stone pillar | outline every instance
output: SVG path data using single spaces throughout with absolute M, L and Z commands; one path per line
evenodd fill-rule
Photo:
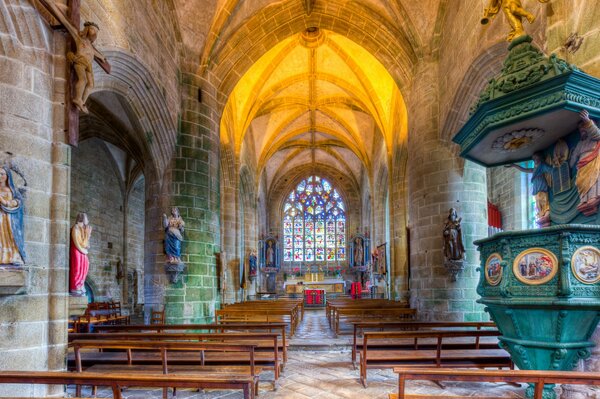
M 438 68 L 436 61 L 422 61 L 416 73 L 407 103 L 409 122 L 408 157 L 408 176 L 411 279 L 410 283 L 411 297 L 411 306 L 417 308 L 420 320 L 480 321 L 486 317 L 481 306 L 475 304 L 478 275 L 475 270 L 479 264 L 479 255 L 472 243 L 476 239 L 485 237 L 487 233 L 486 173 L 484 168 L 462 160 L 453 151 L 454 146 L 440 139 L 439 117 Z M 452 282 L 443 264 L 443 226 L 451 207 L 456 208 L 462 220 L 463 239 L 467 253 L 465 270 L 460 273 L 456 282 Z
M 591 387 L 583 385 L 565 385 L 561 387 L 563 391 L 560 399 L 595 399 L 600 397 L 600 387 Z M 596 372 L 600 372 L 600 328 L 599 326 L 592 337 L 592 341 L 597 345 L 593 347 L 591 356 L 588 360 L 580 361 L 576 371 Z
M 166 212 L 171 206 L 177 206 L 186 224 L 182 252 L 182 260 L 187 268 L 183 280 L 173 285 L 167 281 L 164 293 L 165 312 L 167 323 L 201 323 L 214 321 L 214 311 L 217 298 L 216 260 L 215 253 L 219 251 L 219 177 L 218 170 L 219 148 L 218 122 L 213 111 L 206 104 L 211 102 L 211 94 L 198 76 L 184 73 L 182 77 L 182 112 L 174 161 L 172 162 L 171 183 L 171 194 Z M 203 102 L 198 101 L 198 89 L 203 86 Z M 164 256 L 159 256 L 157 266 L 164 268 Z

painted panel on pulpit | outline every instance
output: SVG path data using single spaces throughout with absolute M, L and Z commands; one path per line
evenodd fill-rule
M 600 251 L 598 248 L 591 246 L 585 246 L 578 249 L 573 255 L 571 262 L 571 266 L 574 276 L 583 283 L 588 284 L 593 284 L 600 281 Z
M 499 253 L 495 253 L 490 255 L 487 260 L 485 266 L 485 277 L 488 283 L 493 286 L 498 285 L 501 280 L 502 276 L 502 269 L 501 264 L 502 258 Z
M 556 275 L 558 268 L 558 262 L 556 256 L 551 252 L 542 248 L 531 248 L 520 253 L 515 260 L 513 266 L 513 272 L 518 280 L 525 284 L 532 285 L 538 285 L 543 284 L 549 281 Z

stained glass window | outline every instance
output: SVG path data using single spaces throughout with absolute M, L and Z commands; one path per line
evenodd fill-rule
M 288 196 L 283 208 L 284 262 L 333 262 L 346 260 L 346 225 L 345 208 L 342 197 L 334 187 L 326 180 L 317 176 L 312 176 L 299 183 L 295 190 Z

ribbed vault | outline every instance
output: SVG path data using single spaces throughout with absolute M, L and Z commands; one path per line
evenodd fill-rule
M 263 55 L 242 77 L 229 97 L 221 121 L 221 143 L 233 149 L 236 156 L 240 154 L 243 145 L 252 145 L 256 153 L 257 176 L 266 171 L 268 187 L 277 178 L 291 169 L 310 163 L 326 164 L 348 173 L 352 181 L 358 181 L 362 172 L 371 170 L 374 145 L 383 141 L 388 149 L 406 135 L 406 112 L 403 99 L 396 83 L 381 63 L 365 49 L 351 40 L 334 32 L 313 27 L 284 39 Z

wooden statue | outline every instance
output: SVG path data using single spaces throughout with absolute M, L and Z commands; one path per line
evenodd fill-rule
M 0 169 L 0 265 L 23 266 L 25 257 L 24 246 L 23 217 L 23 198 L 21 193 L 15 186 L 10 168 L 3 165 Z
M 98 25 L 93 22 L 84 22 L 84 30 L 80 31 L 71 22 L 52 0 L 39 0 L 42 5 L 62 24 L 71 36 L 76 46 L 76 51 L 67 53 L 67 60 L 72 64 L 76 74 L 77 80 L 72 100 L 73 104 L 81 111 L 85 113 L 89 112 L 85 104 L 90 93 L 94 86 L 94 77 L 92 67 L 92 63 L 95 57 L 103 64 L 108 64 L 104 55 L 96 49 L 94 45 L 99 29 Z
M 597 212 L 600 201 L 600 130 L 596 124 L 589 118 L 589 114 L 587 110 L 580 111 L 581 121 L 579 125 L 580 140 L 571 153 L 570 163 L 571 167 L 575 166 L 577 170 L 577 174 L 575 183 L 577 187 L 580 199 L 578 210 L 588 216 Z
M 91 236 L 92 230 L 86 213 L 79 213 L 76 218 L 76 222 L 71 230 L 70 260 L 69 287 L 71 295 L 76 296 L 81 296 L 85 295 L 85 289 L 84 285 L 89 269 L 89 262 L 88 253 L 90 246 L 89 241 Z
M 465 249 L 463 243 L 461 225 L 462 218 L 458 218 L 456 209 L 452 207 L 449 211 L 449 215 L 445 223 L 443 232 L 444 240 L 444 255 L 447 260 L 463 260 L 465 256 Z

